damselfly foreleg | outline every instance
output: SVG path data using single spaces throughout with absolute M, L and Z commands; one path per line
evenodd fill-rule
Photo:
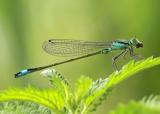
M 129 48 L 130 54 L 130 56 L 134 58 L 133 59 L 137 60 L 135 61 L 145 58 L 143 57 L 142 56 L 135 53 L 133 47 L 131 47 Z
M 128 53 L 126 51 L 128 50 L 125 50 L 123 51 L 119 54 L 113 57 L 112 60 L 112 64 L 115 69 L 118 70 L 118 68 L 116 64 L 116 60 L 122 55 L 125 53 Z

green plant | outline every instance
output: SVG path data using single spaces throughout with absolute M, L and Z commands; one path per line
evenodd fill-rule
M 110 111 L 109 114 L 160 114 L 160 97 L 158 96 L 151 96 L 148 98 L 146 97 L 142 100 L 137 102 L 135 101 L 128 102 L 130 103 L 126 105 L 122 104 L 119 104 L 119 105 L 115 111 Z
M 100 78 L 95 81 L 94 81 L 90 78 L 85 76 L 81 76 L 77 81 L 75 84 L 75 88 L 72 88 L 72 87 L 66 79 L 59 73 L 53 70 L 49 70 L 45 73 L 42 74 L 46 76 L 47 76 L 52 86 L 51 88 L 45 89 L 40 89 L 29 86 L 26 88 L 21 89 L 19 88 L 10 88 L 1 92 L 0 93 L 0 101 L 3 102 L 13 100 L 17 102 L 19 101 L 28 102 L 34 102 L 32 103 L 37 104 L 40 106 L 46 107 L 50 112 L 48 113 L 59 114 L 86 114 L 91 113 L 96 110 L 99 105 L 104 101 L 114 86 L 136 73 L 140 71 L 160 64 L 160 57 L 155 58 L 151 57 L 148 58 L 137 62 L 131 61 L 126 65 L 119 71 L 116 71 L 107 77 L 108 78 L 102 79 Z M 4 107 L 0 109 L 2 110 L 6 110 Z M 17 109 L 20 106 L 16 105 Z M 112 114 L 115 114 L 113 111 Z
M 52 114 L 52 111 L 50 109 L 39 104 L 33 103 L 35 102 L 26 101 L 22 101 L 10 100 L 12 101 L 5 102 L 1 102 L 0 105 L 0 114 Z

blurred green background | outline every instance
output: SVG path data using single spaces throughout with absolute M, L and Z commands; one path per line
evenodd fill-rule
M 82 0 L 78 1 L 74 0 L 0 0 L 0 77 L 0 89 L 2 90 L 13 86 L 24 87 L 30 84 L 42 88 L 49 87 L 48 80 L 44 77 L 39 75 L 39 72 L 34 73 L 22 78 L 15 79 L 14 74 L 21 69 L 50 64 L 59 61 L 66 59 L 64 58 L 51 56 L 45 53 L 41 48 L 43 41 L 53 38 L 64 39 L 75 39 L 97 41 L 105 41 L 117 39 L 129 39 L 135 35 L 144 43 L 144 49 L 136 49 L 136 52 L 139 53 L 146 58 L 153 55 L 154 57 L 160 56 L 160 16 L 159 0 Z M 114 109 L 118 103 L 127 103 L 129 100 L 134 99 L 138 100 L 147 95 L 160 93 L 160 66 L 142 72 L 120 84 L 119 86 L 116 86 L 109 98 L 102 105 L 95 114 L 100 114 L 105 113 L 109 110 Z M 55 67 L 55 69 L 62 73 L 71 82 L 73 82 L 79 78 L 79 76 L 84 75 L 89 76 L 95 80 L 100 77 L 104 78 L 114 71 L 111 64 L 111 58 L 117 53 L 111 53 L 107 55 L 100 55 L 92 57 Z M 129 61 L 129 59 L 126 61 L 121 58 L 117 65 L 121 66 Z

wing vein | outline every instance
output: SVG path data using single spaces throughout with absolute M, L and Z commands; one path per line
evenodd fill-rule
M 42 46 L 43 50 L 49 54 L 51 55 L 60 56 L 75 56 L 84 55 L 89 53 L 93 53 L 97 51 L 99 51 L 110 46 L 111 44 L 111 42 L 106 42 L 90 41 L 77 40 L 63 39 L 50 39 L 52 40 L 45 41 Z

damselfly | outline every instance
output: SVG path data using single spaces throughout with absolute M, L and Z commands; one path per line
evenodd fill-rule
M 121 50 L 121 52 L 117 55 L 112 58 L 112 63 L 117 70 L 117 66 L 115 61 L 122 55 L 125 56 L 129 51 L 130 55 L 131 56 L 135 56 L 134 49 L 134 48 L 138 48 L 143 47 L 143 43 L 141 42 L 136 38 L 133 38 L 129 40 L 118 40 L 107 42 L 103 42 L 93 41 L 95 42 L 79 40 L 59 39 L 52 39 L 44 42 L 42 46 L 43 50 L 49 54 L 57 56 L 62 56 L 66 57 L 73 56 L 79 56 L 77 57 L 60 62 L 44 66 L 40 67 L 33 68 L 21 70 L 21 71 L 15 74 L 15 78 L 17 78 L 33 72 L 40 71 L 40 70 L 55 66 L 66 63 L 76 60 L 99 54 L 107 54 L 110 52 L 118 50 Z

